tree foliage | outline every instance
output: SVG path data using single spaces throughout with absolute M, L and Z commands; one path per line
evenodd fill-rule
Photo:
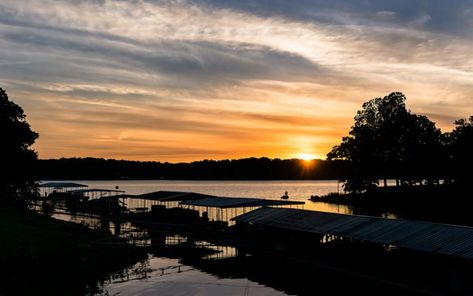
M 427 117 L 411 113 L 406 107 L 406 98 L 401 92 L 394 92 L 383 98 L 376 98 L 364 103 L 361 110 L 356 113 L 354 124 L 351 128 L 348 136 L 343 137 L 341 144 L 334 147 L 327 155 L 328 160 L 338 159 L 351 161 L 358 169 L 358 177 L 345 180 L 345 190 L 351 192 L 361 192 L 377 185 L 380 178 L 386 180 L 388 176 L 395 176 L 398 184 L 405 183 L 413 183 L 421 181 L 418 174 L 412 174 L 419 166 L 428 165 L 432 158 L 437 156 L 441 149 L 441 131 Z
M 0 88 L 0 136 L 2 140 L 0 147 L 0 194 L 5 195 L 27 195 L 35 192 L 34 165 L 37 159 L 37 154 L 30 147 L 38 137 L 37 133 L 31 130 L 30 126 L 27 122 L 23 109 L 8 98 L 6 91 Z
M 447 151 L 448 157 L 454 167 L 453 174 L 458 181 L 466 182 L 473 179 L 473 116 L 470 116 L 469 119 L 462 119 L 455 121 L 455 128 L 449 133 L 445 134 L 445 140 L 447 147 Z

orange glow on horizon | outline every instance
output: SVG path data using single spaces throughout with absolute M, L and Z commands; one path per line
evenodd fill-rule
M 307 153 L 301 153 L 297 155 L 297 158 L 305 161 L 308 162 L 315 159 L 317 157 L 313 154 Z

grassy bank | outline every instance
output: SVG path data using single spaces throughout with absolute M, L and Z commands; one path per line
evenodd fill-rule
M 372 215 L 381 215 L 384 213 L 393 213 L 402 218 L 456 224 L 473 225 L 473 217 L 471 214 L 473 210 L 473 194 L 470 187 L 453 184 L 446 184 L 444 185 L 432 185 L 401 187 L 395 187 L 393 186 L 376 188 L 360 194 L 340 194 L 334 193 L 324 196 L 314 197 L 310 200 L 317 202 L 323 202 L 349 206 L 355 214 Z
M 120 270 L 146 257 L 145 253 L 134 247 L 125 244 L 121 239 L 114 237 L 108 232 L 89 229 L 82 225 L 58 220 L 32 212 L 27 212 L 14 207 L 0 207 L 0 235 L 1 239 L 0 250 L 0 295 L 38 294 L 43 295 L 82 295 L 90 293 L 99 292 L 101 281 L 105 280 L 110 273 Z

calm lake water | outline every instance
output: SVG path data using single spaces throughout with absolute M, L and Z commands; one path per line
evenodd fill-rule
M 342 191 L 341 184 L 334 180 L 296 181 L 180 181 L 158 180 L 125 180 L 103 181 L 84 181 L 66 181 L 85 184 L 92 188 L 113 189 L 117 186 L 122 190 L 129 194 L 140 194 L 157 191 L 171 191 L 194 192 L 212 195 L 230 197 L 248 197 L 274 199 L 279 199 L 287 191 L 291 200 L 306 202 L 304 209 L 349 214 L 353 213 L 347 206 L 322 203 L 315 203 L 308 200 L 311 195 L 324 195 L 333 192 Z
M 150 253 L 147 259 L 121 271 L 111 275 L 109 279 L 100 284 L 100 291 L 92 294 L 98 296 L 121 295 L 132 296 L 139 295 L 143 296 L 162 295 L 172 296 L 177 295 L 209 295 L 213 296 L 228 295 L 254 295 L 258 296 L 275 295 L 289 295 L 293 293 L 276 289 L 243 276 L 237 277 L 221 274 L 211 269 L 207 272 L 205 267 L 207 262 L 226 265 L 224 260 L 237 257 L 237 250 L 233 247 L 217 246 L 204 241 L 196 241 L 195 246 L 218 251 L 217 253 L 205 256 L 197 261 L 192 261 L 195 265 L 189 264 L 181 258 L 171 258 L 158 254 Z M 111 222 L 104 223 L 102 219 L 87 216 L 56 213 L 52 217 L 62 220 L 81 224 L 94 228 L 109 228 L 111 232 L 116 234 L 115 223 Z M 126 238 L 143 232 L 127 222 L 121 225 L 122 237 Z M 178 235 L 168 235 L 164 243 L 170 247 L 186 240 L 186 238 Z M 144 244 L 152 244 L 152 239 L 144 239 Z M 238 270 L 238 267 L 232 266 L 231 270 Z
M 184 265 L 177 259 L 157 257 L 151 257 L 146 263 L 147 274 L 139 273 L 131 276 L 119 277 L 108 282 L 103 287 L 107 295 L 140 295 L 144 296 L 159 295 L 216 295 L 257 295 L 261 296 L 272 295 L 289 295 L 285 293 L 264 285 L 259 284 L 246 278 L 222 278 L 208 273 L 191 266 Z M 141 268 L 138 264 L 136 267 Z

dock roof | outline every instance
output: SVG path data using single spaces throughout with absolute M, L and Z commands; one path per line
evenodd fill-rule
M 73 188 L 88 187 L 88 185 L 76 183 L 68 182 L 48 182 L 46 183 L 40 184 L 39 187 L 46 188 Z
M 283 208 L 261 208 L 233 218 L 234 221 L 278 228 L 302 232 L 337 235 L 355 240 L 387 245 L 393 245 L 403 248 L 473 259 L 473 227 L 426 222 L 381 218 L 377 217 L 349 215 Z
M 98 192 L 102 192 L 113 193 L 111 192 L 119 193 L 123 193 L 126 191 L 120 190 L 102 189 L 79 189 L 75 190 L 70 190 L 66 192 L 73 193 L 83 193 Z
M 158 192 L 144 193 L 146 194 L 136 195 L 131 198 L 159 201 L 180 201 L 200 199 L 211 197 L 213 197 L 211 195 L 207 195 L 198 193 L 190 192 L 165 191 L 156 191 Z
M 248 198 L 232 197 L 210 197 L 202 199 L 190 200 L 181 202 L 181 204 L 186 205 L 198 206 L 207 207 L 228 208 L 249 207 L 271 206 L 274 205 L 294 205 L 305 204 L 304 202 L 300 201 L 271 200 L 269 199 Z
M 129 198 L 139 199 L 159 201 L 163 202 L 178 201 L 183 205 L 187 205 L 207 207 L 227 208 L 248 207 L 270 206 L 289 205 L 301 205 L 306 203 L 302 201 L 272 200 L 268 199 L 233 197 L 222 197 L 198 193 L 192 192 L 164 191 L 157 191 L 155 192 L 132 196 Z

